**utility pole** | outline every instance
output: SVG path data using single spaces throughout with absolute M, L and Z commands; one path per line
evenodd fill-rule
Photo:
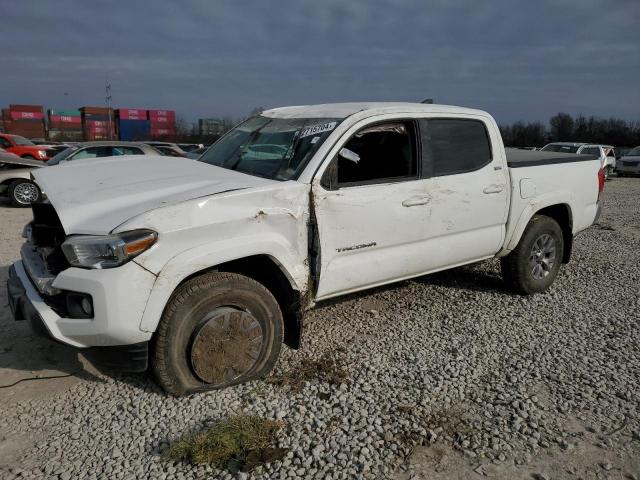
M 111 102 L 112 98 L 111 91 L 111 84 L 109 83 L 107 78 L 105 81 L 105 100 L 108 110 L 108 116 L 109 120 L 108 133 L 109 140 L 113 140 L 112 123 L 112 115 Z

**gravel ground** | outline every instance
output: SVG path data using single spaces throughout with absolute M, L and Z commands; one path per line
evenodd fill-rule
M 182 399 L 167 397 L 145 376 L 103 374 L 86 367 L 67 349 L 30 337 L 26 326 L 12 322 L 5 306 L 0 312 L 0 384 L 44 373 L 54 360 L 59 373 L 74 373 L 73 377 L 23 383 L 11 389 L 0 389 L 0 478 L 247 478 L 247 474 L 220 472 L 209 467 L 168 463 L 161 457 L 169 442 L 187 431 L 200 429 L 233 413 L 243 412 L 286 421 L 286 426 L 279 434 L 279 446 L 290 450 L 284 459 L 252 471 L 248 478 L 404 478 L 640 478 L 640 352 L 638 347 L 640 310 L 640 179 L 624 178 L 606 183 L 607 205 L 600 224 L 577 237 L 572 262 L 564 268 L 550 292 L 532 297 L 513 296 L 502 289 L 497 262 L 491 261 L 403 283 L 324 306 L 309 315 L 303 351 L 284 350 L 276 373 L 286 373 L 308 357 L 332 356 L 348 370 L 347 382 L 335 385 L 311 380 L 298 392 L 262 381 Z M 7 267 L 17 256 L 20 228 L 30 215 L 1 205 L 0 278 L 5 281 Z

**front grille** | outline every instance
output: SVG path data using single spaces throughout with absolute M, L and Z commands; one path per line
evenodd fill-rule
M 48 270 L 51 274 L 56 275 L 70 266 L 62 251 L 61 246 L 66 237 L 65 231 L 54 207 L 47 202 L 32 204 L 33 217 L 34 219 L 31 225 L 31 241 L 41 255 L 45 263 Z
M 635 167 L 636 166 L 639 164 L 640 164 L 640 161 L 623 161 L 623 166 Z

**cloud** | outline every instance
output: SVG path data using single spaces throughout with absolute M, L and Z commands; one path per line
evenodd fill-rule
M 246 2 L 142 0 L 125 4 L 60 0 L 53 2 L 9 2 L 3 6 L 3 26 L 0 37 L 4 45 L 12 45 L 3 52 L 3 88 L 0 92 L 0 104 L 34 102 L 53 107 L 69 107 L 102 102 L 105 77 L 111 81 L 116 105 L 174 108 L 188 118 L 244 113 L 256 106 L 359 100 L 418 100 L 433 96 L 436 101 L 485 108 L 502 121 L 521 119 L 545 119 L 557 111 L 632 118 L 638 116 L 640 64 L 637 37 L 640 11 L 634 1 L 574 0 L 532 2 L 455 0 L 428 1 L 296 0 Z

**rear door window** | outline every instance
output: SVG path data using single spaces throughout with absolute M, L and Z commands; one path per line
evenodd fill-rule
M 421 119 L 420 124 L 422 149 L 422 156 L 423 176 L 442 176 L 469 172 L 480 169 L 492 161 L 492 152 L 489 137 L 484 123 L 478 120 L 456 119 Z

